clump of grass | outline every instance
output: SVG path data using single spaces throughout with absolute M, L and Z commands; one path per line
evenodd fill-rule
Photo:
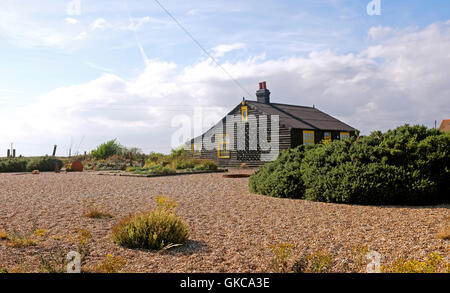
M 293 265 L 292 271 L 296 273 L 329 273 L 331 269 L 332 265 L 332 256 L 328 252 L 324 251 L 318 251 L 304 256 L 303 256 Z
M 240 166 L 241 169 L 248 169 L 248 165 L 246 163 L 242 163 Z
M 408 260 L 401 258 L 395 260 L 389 265 L 380 267 L 383 273 L 441 273 L 443 272 L 450 273 L 450 263 L 444 261 L 442 257 L 438 252 L 434 252 L 427 257 L 425 261 L 412 260 Z
M 105 260 L 104 260 L 94 268 L 94 272 L 97 273 L 117 273 L 124 267 L 126 263 L 124 259 L 119 256 L 114 256 L 110 254 L 108 254 Z
M 95 219 L 109 219 L 114 217 L 109 213 L 101 210 L 92 205 L 88 207 L 88 211 L 85 215 L 85 217 Z
M 117 244 L 129 248 L 140 248 L 156 250 L 161 250 L 180 245 L 187 241 L 189 233 L 189 229 L 187 225 L 181 218 L 176 215 L 175 210 L 177 205 L 173 200 L 163 197 L 157 197 L 157 208 L 146 213 L 139 214 L 123 219 L 113 228 L 112 235 L 113 241 Z
M 271 248 L 272 252 L 274 256 L 272 259 L 272 263 L 271 265 L 273 270 L 278 273 L 286 273 L 290 272 L 289 267 L 289 262 L 292 251 L 294 247 L 294 244 L 288 243 L 279 243 L 281 244 L 272 245 Z
M 40 273 L 64 273 L 66 270 L 67 261 L 65 252 L 61 249 L 58 250 L 53 252 L 46 256 L 42 255 L 40 255 Z
M 0 274 L 4 273 L 8 273 L 8 272 L 7 268 L 0 268 Z
M 47 235 L 48 231 L 49 230 L 43 229 L 37 229 L 33 232 L 34 234 L 34 235 L 41 238 L 41 237 L 45 237 Z
M 6 244 L 7 247 L 18 248 L 24 248 L 37 245 L 37 242 L 33 239 L 32 239 L 30 234 L 29 233 L 21 235 L 17 233 L 13 233 L 13 234 L 8 236 Z
M 90 246 L 92 242 L 92 235 L 89 230 L 85 229 L 78 229 L 76 236 L 74 238 L 72 235 L 68 235 L 67 237 L 69 241 L 76 244 L 76 251 L 80 254 L 81 258 L 81 264 L 83 264 L 88 256 L 90 255 Z

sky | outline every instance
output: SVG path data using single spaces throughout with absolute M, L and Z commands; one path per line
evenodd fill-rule
M 173 135 L 179 128 L 178 122 L 186 118 L 201 118 L 203 130 L 210 127 L 245 98 L 254 100 L 259 81 L 266 81 L 271 94 L 271 101 L 316 107 L 367 134 L 375 130 L 386 130 L 405 124 L 421 124 L 431 127 L 450 116 L 450 1 L 380 0 L 380 14 L 375 16 L 367 7 L 371 0 L 305 0 L 279 1 L 193 0 L 189 1 L 167 0 L 143 0 L 49 0 L 43 1 L 1 0 L 0 21 L 0 156 L 5 156 L 12 142 L 19 155 L 50 155 L 54 144 L 58 145 L 57 155 L 66 156 L 70 148 L 73 154 L 91 150 L 103 142 L 115 138 L 123 145 L 140 148 L 145 152 L 169 152 L 173 143 Z

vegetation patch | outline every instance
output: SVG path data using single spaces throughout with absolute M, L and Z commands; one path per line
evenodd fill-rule
M 120 270 L 125 266 L 126 262 L 122 257 L 118 256 L 114 256 L 110 254 L 108 254 L 105 260 L 103 260 L 100 264 L 96 265 L 93 271 L 95 273 L 119 273 Z
M 41 172 L 50 171 L 54 171 L 58 168 L 60 168 L 63 166 L 63 162 L 59 159 L 54 157 L 44 156 L 46 157 L 24 158 L 4 158 L 0 159 L 0 172 L 31 172 L 36 170 Z
M 395 260 L 389 265 L 381 267 L 381 271 L 385 273 L 450 273 L 450 263 L 446 262 L 439 253 L 435 252 L 427 257 L 425 261 L 412 260 L 408 260 L 401 258 Z
M 311 146 L 302 146 L 282 152 L 276 161 L 266 164 L 251 176 L 249 182 L 251 192 L 277 197 L 284 197 L 336 203 L 369 204 L 390 204 L 413 205 L 436 204 L 449 202 L 450 185 L 446 182 L 450 182 L 450 133 L 446 133 L 433 129 L 428 129 L 424 126 L 412 126 L 406 125 L 383 133 L 379 131 L 373 132 L 370 136 L 345 140 L 337 140 L 330 143 Z
M 175 212 L 176 203 L 172 200 L 162 197 L 158 197 L 156 209 L 121 220 L 113 229 L 112 238 L 116 244 L 129 248 L 141 248 L 146 249 L 159 250 L 185 243 L 188 240 L 189 230 L 187 225 Z
M 103 211 L 97 207 L 93 204 L 89 204 L 88 209 L 87 207 L 87 212 L 84 216 L 88 218 L 97 219 L 108 219 L 113 218 L 113 214 L 112 216 L 110 213 Z

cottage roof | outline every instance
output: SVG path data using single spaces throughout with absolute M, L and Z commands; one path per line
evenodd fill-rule
M 284 125 L 289 128 L 294 128 L 316 130 L 328 130 L 351 131 L 356 131 L 356 129 L 333 117 L 321 111 L 314 107 L 310 107 L 275 103 L 264 103 L 253 101 L 245 101 L 249 106 L 253 107 L 257 110 L 268 115 L 278 115 L 280 118 L 280 124 Z

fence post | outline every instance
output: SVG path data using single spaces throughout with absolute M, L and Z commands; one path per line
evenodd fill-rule
M 57 145 L 54 145 L 53 153 L 52 156 L 54 157 L 56 154 Z
M 12 157 L 15 158 L 16 156 L 16 149 L 13 149 L 12 152 Z
M 9 158 L 11 154 L 10 152 L 12 151 L 9 149 L 7 151 L 7 157 Z

